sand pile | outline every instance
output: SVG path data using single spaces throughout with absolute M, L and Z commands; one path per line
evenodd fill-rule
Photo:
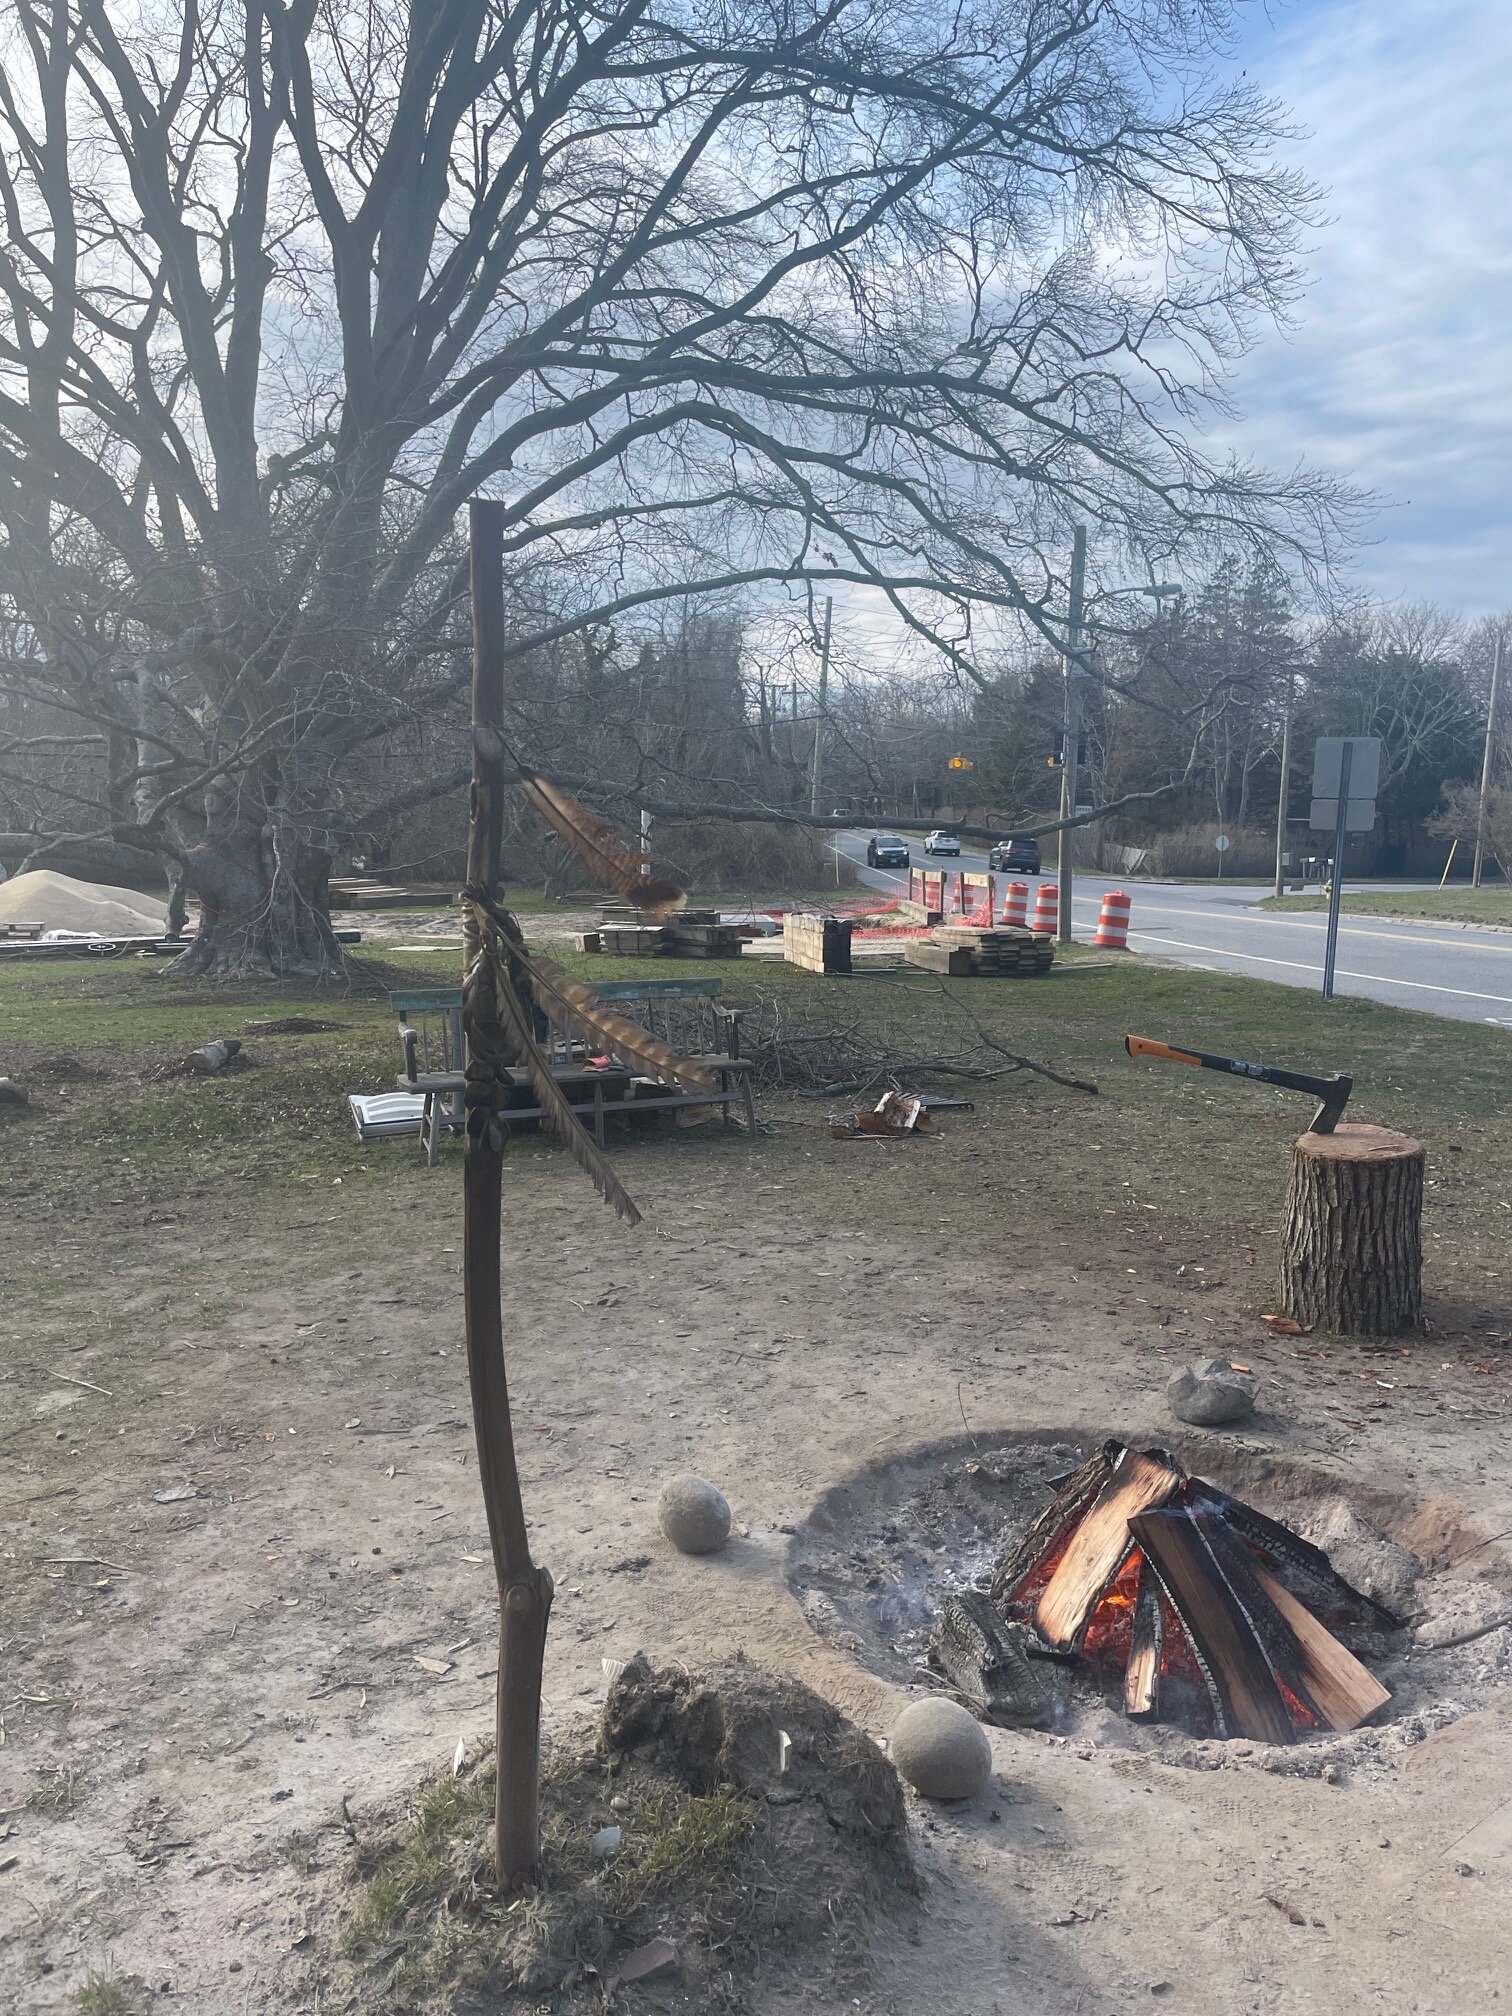
M 41 921 L 46 929 L 96 933 L 106 937 L 161 935 L 165 919 L 165 905 L 136 890 L 80 880 L 46 869 L 29 871 L 0 883 L 0 924 Z

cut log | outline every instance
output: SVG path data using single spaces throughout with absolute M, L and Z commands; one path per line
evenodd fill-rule
M 1103 1593 L 1122 1567 L 1131 1547 L 1131 1523 L 1140 1513 L 1164 1503 L 1184 1481 L 1183 1472 L 1154 1453 L 1124 1448 L 1114 1463 L 1108 1481 L 1079 1523 L 1034 1609 L 1034 1622 L 1050 1649 L 1069 1652 Z
M 1300 1646 L 1258 1581 L 1240 1543 L 1232 1538 L 1220 1520 L 1176 1506 L 1165 1506 L 1137 1516 L 1131 1523 L 1135 1536 L 1147 1552 L 1187 1630 L 1214 1695 L 1222 1732 L 1277 1744 L 1291 1744 L 1298 1730 L 1319 1727 L 1325 1719 L 1308 1695 Z
M 1136 1604 L 1132 1643 L 1124 1680 L 1124 1709 L 1131 1720 L 1154 1720 L 1159 1714 L 1159 1689 L 1162 1643 L 1162 1604 L 1158 1578 L 1141 1551 L 1138 1595 Z
M 1025 1625 L 1003 1624 L 985 1591 L 966 1589 L 945 1600 L 929 1646 L 928 1660 L 989 1721 L 1004 1727 L 1036 1725 L 1044 1716 L 1044 1696 L 1024 1643 Z
M 1421 1320 L 1421 1222 L 1425 1161 L 1423 1145 L 1405 1134 L 1374 1126 L 1345 1124 L 1329 1135 L 1306 1133 L 1295 1142 L 1283 1237 L 1280 1290 L 1283 1312 L 1305 1326 L 1345 1335 L 1390 1335 L 1418 1327 Z
M 1301 1653 L 1301 1668 L 1309 1696 L 1329 1726 L 1339 1732 L 1353 1730 L 1391 1700 L 1390 1692 L 1287 1588 L 1260 1566 L 1254 1563 L 1254 1576 L 1290 1629 Z
M 1220 1517 L 1294 1597 L 1327 1626 L 1380 1631 L 1399 1627 L 1400 1620 L 1341 1576 L 1321 1549 L 1241 1500 L 1236 1499 L 1204 1479 L 1191 1480 L 1190 1502 L 1194 1508 Z
M 1008 1616 L 1030 1609 L 1056 1567 L 1077 1524 L 1103 1488 L 1124 1445 L 1110 1440 L 1076 1471 L 1058 1481 L 1054 1497 L 997 1565 L 991 1584 L 992 1600 L 1001 1614 Z

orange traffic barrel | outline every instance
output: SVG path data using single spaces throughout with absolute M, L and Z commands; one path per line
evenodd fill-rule
M 1027 923 L 1028 885 L 1020 881 L 1012 881 L 1007 884 L 1000 921 L 1002 925 L 1025 928 Z
M 1131 899 L 1128 894 L 1120 891 L 1106 892 L 1102 900 L 1094 945 L 1108 949 L 1126 949 L 1130 919 Z
M 1037 934 L 1056 934 L 1058 927 L 1058 904 L 1059 898 L 1058 883 L 1042 883 L 1038 887 L 1033 918 L 1032 929 Z

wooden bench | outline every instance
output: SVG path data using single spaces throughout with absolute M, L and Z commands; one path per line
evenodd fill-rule
M 740 1012 L 721 1003 L 722 980 L 712 978 L 623 980 L 596 985 L 598 997 L 714 1076 L 718 1090 L 705 1093 L 664 1085 L 637 1073 L 625 1059 L 590 1062 L 589 1052 L 598 1039 L 588 1037 L 566 1005 L 550 1017 L 548 1031 L 537 1031 L 557 1082 L 603 1148 L 606 1144 L 606 1119 L 612 1114 L 719 1106 L 727 1126 L 732 1103 L 741 1103 L 748 1132 L 756 1129 L 750 1062 L 739 1057 Z M 464 1127 L 465 1046 L 461 989 L 422 989 L 393 992 L 390 1002 L 399 1018 L 405 1066 L 398 1088 L 423 1095 L 421 1137 L 428 1165 L 434 1165 L 443 1133 Z M 507 1072 L 512 1088 L 504 1110 L 509 1119 L 538 1120 L 548 1117 L 540 1105 L 518 1103 L 533 1088 L 528 1068 L 516 1067 Z

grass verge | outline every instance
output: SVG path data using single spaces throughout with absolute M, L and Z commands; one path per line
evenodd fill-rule
M 1378 916 L 1512 926 L 1512 889 L 1499 886 L 1477 890 L 1464 887 L 1419 891 L 1390 889 L 1346 890 L 1340 905 L 1345 916 Z M 1293 895 L 1266 898 L 1258 907 L 1271 911 L 1327 912 L 1327 900 L 1321 895 Z
M 1355 1077 L 1350 1115 L 1406 1128 L 1430 1144 L 1430 1200 L 1453 1211 L 1440 1220 L 1444 1260 L 1456 1247 L 1488 1256 L 1505 1248 L 1512 1205 L 1512 1082 L 1507 1032 L 1350 999 L 1327 1004 L 1310 992 L 1107 954 L 1063 961 L 1043 980 L 950 980 L 904 969 L 835 981 L 768 962 L 585 959 L 567 952 L 562 963 L 587 978 L 690 974 L 723 979 L 727 1000 L 774 1003 L 797 1025 L 859 1026 L 904 1054 L 972 1049 L 974 1020 L 1009 1048 L 1101 1085 L 1097 1100 L 1027 1077 L 906 1087 L 970 1095 L 977 1153 L 998 1164 L 1004 1208 L 1018 1196 L 1037 1219 L 1094 1228 L 1135 1193 L 1212 1234 L 1270 1225 L 1275 1208 L 1256 1170 L 1279 1170 L 1308 1110 L 1296 1096 L 1166 1064 L 1130 1064 L 1121 1047 L 1127 1031 L 1240 1057 Z M 337 1210 L 371 1219 L 440 1195 L 410 1138 L 362 1148 L 349 1119 L 348 1092 L 390 1090 L 402 1063 L 387 987 L 455 982 L 455 956 L 443 948 L 360 967 L 348 991 L 184 986 L 151 962 L 14 964 L 0 969 L 0 1071 L 29 1087 L 29 1107 L 0 1107 L 0 1152 L 7 1160 L 7 1236 L 0 1249 L 0 1286 L 40 1309 L 53 1282 L 95 1280 L 159 1247 L 165 1265 L 196 1236 L 216 1244 L 261 1218 L 292 1232 Z M 652 1151 L 659 1181 L 701 1183 L 709 1157 L 726 1166 L 741 1139 L 717 1127 L 661 1133 L 644 1124 L 618 1133 L 613 1147 L 633 1191 L 638 1157 Z M 151 1076 L 192 1046 L 218 1036 L 244 1037 L 246 1068 L 206 1078 Z M 810 1102 L 768 1100 L 762 1114 L 799 1156 L 824 1117 Z M 825 1201 L 829 1212 L 864 1211 L 870 1176 L 854 1155 L 855 1181 Z M 323 1034 L 249 1033 L 254 1023 L 299 1014 L 337 1025 Z M 531 1142 L 542 1181 L 557 1151 Z M 443 1170 L 455 1168 L 456 1144 L 443 1151 Z

